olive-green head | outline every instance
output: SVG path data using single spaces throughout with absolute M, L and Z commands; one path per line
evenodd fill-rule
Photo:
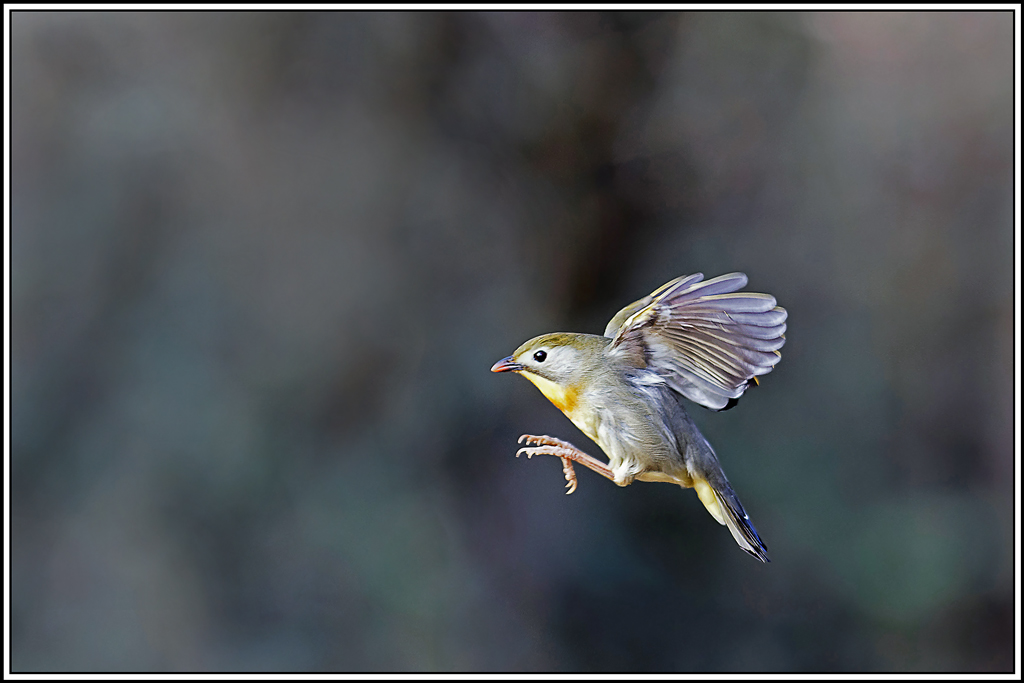
M 494 372 L 519 372 L 536 383 L 531 375 L 554 383 L 565 389 L 578 389 L 581 384 L 603 360 L 603 351 L 610 340 L 592 335 L 568 333 L 552 333 L 536 337 L 524 343 L 510 356 L 499 361 L 490 369 Z

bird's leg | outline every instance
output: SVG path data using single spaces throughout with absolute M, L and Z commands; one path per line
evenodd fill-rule
M 559 457 L 562 462 L 564 475 L 567 481 L 568 495 L 576 489 L 577 481 L 572 462 L 577 462 L 614 481 L 614 476 L 609 468 L 603 463 L 578 449 L 570 443 L 548 436 L 522 435 L 517 442 L 535 446 L 522 448 L 517 451 L 516 456 L 525 453 L 529 459 L 534 455 L 550 455 Z
M 567 495 L 575 491 L 578 483 L 571 459 L 561 455 L 557 455 L 562 463 L 563 471 L 567 483 L 566 488 L 568 488 Z M 563 445 L 569 449 L 576 450 L 572 445 L 550 437 L 537 437 L 529 435 L 524 435 L 518 440 L 521 444 L 526 437 L 528 443 L 543 443 L 543 440 L 547 440 L 548 446 L 564 451 Z M 543 454 L 556 455 L 556 453 L 538 448 L 523 448 L 515 454 L 517 458 L 522 452 L 526 452 L 529 459 L 535 454 Z

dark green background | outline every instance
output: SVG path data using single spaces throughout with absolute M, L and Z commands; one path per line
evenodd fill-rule
M 17 13 L 12 14 L 11 664 L 15 671 L 587 671 L 592 672 L 1007 671 L 1013 668 L 1014 51 L 1012 13 L 538 13 Z M 487 371 L 528 337 L 551 331 L 600 332 L 617 309 L 680 274 L 738 271 L 789 310 L 788 340 L 777 368 L 728 413 L 693 410 L 774 558 L 766 567 L 744 554 L 688 490 L 643 482 L 621 490 L 586 470 L 569 498 L 556 459 L 514 459 L 519 433 L 552 433 L 599 452 L 525 380 Z

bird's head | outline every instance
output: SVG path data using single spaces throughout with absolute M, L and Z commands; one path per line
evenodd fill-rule
M 546 397 L 564 412 L 572 412 L 582 386 L 590 377 L 595 366 L 600 363 L 602 352 L 609 340 L 591 335 L 564 333 L 554 333 L 536 337 L 524 343 L 510 356 L 499 361 L 492 366 L 492 372 L 518 372 L 538 387 Z

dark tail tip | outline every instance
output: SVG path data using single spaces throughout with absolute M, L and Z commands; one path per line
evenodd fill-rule
M 727 526 L 738 544 L 746 552 L 764 563 L 770 562 L 767 552 L 767 547 L 760 538 L 738 498 L 726 483 L 727 492 L 714 491 L 727 518 Z
M 750 546 L 749 548 L 741 544 L 741 548 L 749 554 L 764 563 L 768 563 L 771 561 L 767 553 L 767 548 L 758 535 L 756 530 L 748 519 L 743 519 L 739 527 L 744 538 Z
M 759 548 L 755 546 L 755 550 L 750 550 L 746 548 L 742 548 L 745 552 L 764 563 L 770 563 L 771 561 L 767 554 L 767 549 L 762 543 Z

